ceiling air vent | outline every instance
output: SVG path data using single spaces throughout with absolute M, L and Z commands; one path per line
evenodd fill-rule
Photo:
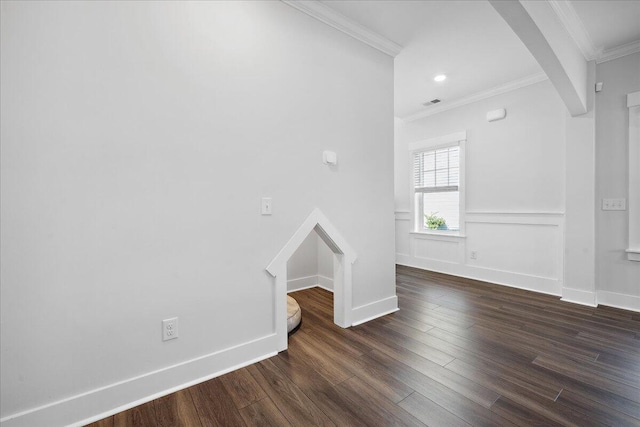
M 436 104 L 440 102 L 441 102 L 441 100 L 437 98 L 423 104 L 424 106 L 428 106 Z

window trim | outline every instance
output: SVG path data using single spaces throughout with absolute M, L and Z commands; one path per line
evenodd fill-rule
M 466 226 L 465 216 L 466 208 L 466 199 L 465 195 L 466 187 L 465 182 L 466 170 L 466 149 L 467 131 L 462 131 L 430 139 L 418 141 L 408 144 L 409 172 L 410 176 L 409 183 L 410 188 L 409 191 L 411 201 L 410 208 L 412 223 L 411 233 L 464 237 Z M 459 145 L 459 182 L 458 186 L 459 196 L 459 230 L 454 231 L 444 230 L 426 230 L 421 227 L 422 222 L 416 207 L 416 192 L 414 186 L 414 166 L 413 162 L 414 154 L 418 152 L 429 151 L 449 147 L 454 145 Z

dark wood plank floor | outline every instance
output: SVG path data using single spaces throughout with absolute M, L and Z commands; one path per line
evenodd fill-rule
M 350 329 L 342 329 L 332 324 L 332 293 L 316 288 L 293 293 L 304 311 L 301 329 L 290 337 L 288 350 L 272 358 L 110 417 L 91 426 L 235 426 L 270 425 L 275 426 L 348 425 L 371 426 L 405 425 L 414 426 L 640 426 L 640 314 L 608 307 L 590 308 L 563 302 L 555 297 L 398 266 L 396 284 L 401 311 Z

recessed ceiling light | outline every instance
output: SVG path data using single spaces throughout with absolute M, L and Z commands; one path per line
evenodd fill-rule
M 435 76 L 434 79 L 437 82 L 443 82 L 447 77 L 446 75 L 442 74 Z

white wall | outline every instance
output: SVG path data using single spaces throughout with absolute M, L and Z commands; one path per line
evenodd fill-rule
M 402 194 L 396 194 L 396 238 L 398 263 L 560 295 L 563 278 L 563 243 L 565 183 L 565 108 L 549 80 L 533 85 L 405 124 L 396 130 L 396 156 L 404 156 L 404 163 L 396 159 L 395 181 L 405 183 L 397 188 Z M 466 158 L 466 236 L 462 238 L 409 233 L 411 229 L 410 215 L 406 211 L 410 205 L 409 160 L 407 143 L 434 138 L 467 130 Z M 490 123 L 486 122 L 486 111 L 505 107 L 508 115 L 504 120 Z M 477 260 L 470 259 L 470 251 L 477 251 Z
M 333 253 L 327 245 L 320 237 L 314 229 L 294 253 L 287 263 L 287 291 L 290 292 L 319 285 L 326 289 L 333 290 Z
M 410 197 L 408 191 L 411 184 L 410 177 L 408 170 L 407 155 L 407 142 L 403 134 L 405 127 L 404 122 L 398 118 L 394 118 L 394 181 L 395 211 L 408 211 L 410 208 Z
M 562 103 L 548 80 L 510 92 L 405 124 L 401 134 L 405 143 L 434 138 L 467 129 L 466 175 L 467 211 L 562 211 L 564 196 L 563 175 L 564 153 L 561 149 L 564 138 L 564 112 Z M 499 108 L 507 108 L 507 117 L 503 120 L 490 123 L 486 121 L 486 112 Z M 403 180 L 409 184 L 404 189 L 404 196 L 395 202 L 401 206 L 409 206 L 410 183 L 406 177 Z M 398 170 L 395 175 L 399 179 L 409 175 L 409 151 L 405 150 L 404 170 Z
M 306 288 L 310 286 L 317 285 L 318 265 L 318 241 L 319 237 L 314 229 L 307 237 L 291 257 L 287 263 L 287 291 L 290 292 L 299 289 Z
M 393 59 L 279 2 L 1 2 L 1 322 L 2 416 L 9 427 L 8 416 L 52 403 L 59 403 L 19 418 L 26 424 L 66 424 L 99 414 L 266 355 L 275 350 L 273 280 L 263 270 L 315 207 L 319 207 L 359 255 L 353 267 L 353 301 L 356 308 L 394 295 L 393 164 Z M 160 320 L 174 315 L 180 318 L 180 339 L 167 342 L 160 341 Z M 338 152 L 339 166 L 330 170 L 320 160 L 325 148 Z M 260 197 L 273 197 L 273 216 L 260 216 Z
M 626 94 L 640 90 L 640 53 L 598 64 L 596 68 L 596 80 L 604 83 L 602 92 L 596 94 L 596 198 L 598 206 L 596 206 L 597 280 L 599 290 L 597 299 L 604 303 L 612 303 L 608 300 L 619 300 L 630 308 L 640 310 L 640 263 L 627 260 L 625 252 L 628 246 L 628 211 L 602 211 L 600 205 L 602 198 L 628 198 L 628 109 L 626 105 Z
M 318 236 L 317 243 L 318 284 L 323 288 L 329 290 L 333 290 L 333 275 L 334 277 L 333 253 L 324 241 Z

